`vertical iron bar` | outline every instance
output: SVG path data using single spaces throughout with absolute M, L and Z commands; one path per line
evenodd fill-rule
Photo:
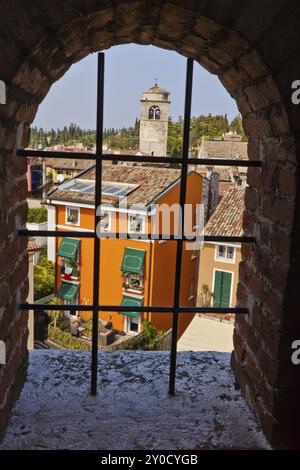
M 97 226 L 101 219 L 100 215 L 96 215 L 97 208 L 101 206 L 102 180 L 102 155 L 103 133 L 104 95 L 104 66 L 105 58 L 104 53 L 98 53 L 98 60 L 97 93 L 96 144 L 95 187 L 95 212 L 94 235 L 94 248 L 93 271 L 93 308 L 94 306 L 92 321 L 92 350 L 91 373 L 91 394 L 96 396 L 97 390 L 97 375 L 98 353 L 98 318 L 99 312 L 95 309 L 99 303 L 100 263 L 100 239 L 97 235 Z
M 189 149 L 190 120 L 191 116 L 192 88 L 193 78 L 193 59 L 187 59 L 186 80 L 184 117 L 183 140 L 183 160 L 181 168 L 180 197 L 181 218 L 179 230 L 181 230 L 180 234 L 182 235 L 177 242 L 176 263 L 175 280 L 174 293 L 173 312 L 172 335 L 170 361 L 169 393 L 172 397 L 175 393 L 176 360 L 177 358 L 177 341 L 179 317 L 178 309 L 180 305 L 181 275 L 181 271 L 183 247 L 183 241 L 182 237 L 184 233 L 185 207 L 187 183 Z

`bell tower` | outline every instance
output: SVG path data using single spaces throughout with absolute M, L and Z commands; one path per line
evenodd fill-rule
M 168 100 L 169 92 L 159 87 L 156 81 L 154 86 L 143 92 L 143 96 L 141 100 L 140 128 L 139 137 L 139 150 L 143 155 L 158 156 L 166 156 L 167 152 L 168 122 L 170 101 Z

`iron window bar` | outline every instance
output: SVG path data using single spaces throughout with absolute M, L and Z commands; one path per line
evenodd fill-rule
M 97 390 L 98 330 L 98 316 L 101 311 L 117 312 L 124 311 L 132 311 L 132 307 L 99 304 L 100 282 L 100 238 L 108 238 L 109 231 L 97 234 L 96 228 L 100 218 L 96 213 L 96 208 L 101 205 L 102 183 L 102 161 L 123 161 L 145 163 L 177 163 L 181 165 L 180 193 L 180 204 L 183 212 L 186 193 L 188 165 L 258 167 L 262 167 L 262 161 L 212 158 L 188 158 L 191 109 L 193 66 L 193 59 L 187 59 L 185 99 L 183 145 L 182 157 L 158 157 L 102 154 L 103 134 L 104 75 L 104 53 L 98 53 L 97 103 L 96 153 L 91 153 L 30 150 L 19 149 L 16 154 L 20 157 L 60 158 L 75 159 L 95 160 L 96 173 L 95 178 L 95 221 L 94 230 L 90 232 L 69 230 L 65 231 L 39 231 L 23 229 L 18 230 L 18 236 L 32 236 L 88 238 L 94 238 L 93 289 L 93 303 L 88 305 L 78 304 L 69 305 L 51 304 L 40 304 L 22 303 L 19 307 L 23 310 L 68 310 L 89 311 L 93 312 L 91 379 L 91 394 L 95 395 Z M 210 314 L 217 313 L 224 315 L 231 313 L 248 315 L 248 308 L 236 307 L 229 308 L 219 307 L 186 307 L 180 306 L 181 269 L 183 246 L 183 241 L 193 241 L 193 238 L 184 236 L 179 239 L 172 234 L 168 240 L 177 241 L 176 266 L 173 306 L 166 307 L 158 306 L 147 306 L 133 307 L 138 312 L 173 313 L 172 342 L 170 360 L 169 394 L 174 396 L 175 390 L 176 360 L 177 352 L 177 340 L 179 313 L 187 314 L 204 313 Z M 200 241 L 251 243 L 256 243 L 255 237 L 251 236 L 232 237 L 228 236 L 204 236 L 200 237 Z M 153 239 L 166 239 L 166 234 L 154 234 Z M 117 239 L 128 235 L 128 233 L 122 234 L 114 234 Z M 137 234 L 137 238 L 144 239 L 144 235 L 150 237 L 146 234 Z
M 38 230 L 18 229 L 18 235 L 31 237 L 35 236 L 52 237 L 63 237 L 86 238 L 94 238 L 94 232 L 78 231 L 58 231 Z M 182 241 L 191 242 L 199 241 L 208 242 L 214 242 L 225 243 L 229 242 L 236 243 L 256 243 L 256 238 L 252 236 L 196 236 L 198 235 L 190 236 L 181 235 Z M 178 241 L 178 236 L 171 234 L 138 234 L 130 233 L 130 239 L 151 240 L 155 240 Z M 107 239 L 113 238 L 118 239 L 126 239 L 128 233 L 101 232 L 96 235 L 100 238 Z
M 181 168 L 180 189 L 179 202 L 182 216 L 179 222 L 178 232 L 184 234 L 185 209 L 187 185 L 189 150 L 189 138 L 191 111 L 192 94 L 193 72 L 193 60 L 188 57 L 187 62 L 186 76 L 185 99 L 183 130 L 182 163 Z M 177 345 L 179 318 L 180 297 L 181 285 L 181 275 L 183 248 L 183 242 L 182 236 L 177 242 L 175 273 L 175 281 L 174 290 L 172 327 L 171 346 L 170 364 L 169 387 L 169 393 L 172 397 L 175 392 L 175 381 L 177 354 Z
M 71 304 L 66 305 L 62 304 L 52 304 L 22 303 L 19 307 L 23 310 L 59 310 L 66 311 L 70 310 L 89 311 L 130 312 L 133 310 L 133 306 L 107 305 L 98 305 L 94 306 L 90 304 L 85 305 Z M 200 313 L 220 313 L 220 307 L 184 307 L 178 306 L 178 312 L 181 313 L 191 314 Z M 173 313 L 174 307 L 172 306 L 158 307 L 152 306 L 135 306 L 134 311 L 141 313 L 145 312 L 156 313 Z M 241 307 L 223 307 L 221 313 L 225 315 L 231 313 L 248 314 L 248 309 Z
M 255 160 L 242 160 L 238 159 L 213 157 L 207 158 L 194 158 L 188 157 L 188 165 L 220 166 L 251 167 L 262 167 L 262 162 Z M 58 158 L 69 159 L 96 160 L 95 153 L 81 153 L 61 151 L 30 150 L 29 150 L 19 149 L 16 154 L 17 156 L 22 157 Z M 156 157 L 132 155 L 121 155 L 103 154 L 101 158 L 104 161 L 123 161 L 143 163 L 171 163 L 184 164 L 186 163 L 183 158 L 177 157 Z
M 100 239 L 97 235 L 97 227 L 101 222 L 101 217 L 100 212 L 97 216 L 97 208 L 101 206 L 102 190 L 102 162 L 103 140 L 103 128 L 104 106 L 104 75 L 105 57 L 104 53 L 99 53 L 98 56 L 97 93 L 97 101 L 96 144 L 96 161 L 95 184 L 95 206 L 94 229 L 94 245 L 93 268 L 93 305 L 92 328 L 92 350 L 91 373 L 91 394 L 96 396 L 97 390 L 98 346 L 98 324 L 99 312 L 94 308 L 99 304 L 100 282 Z

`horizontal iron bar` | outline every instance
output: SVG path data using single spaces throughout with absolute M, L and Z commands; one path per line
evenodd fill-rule
M 35 236 L 52 237 L 61 237 L 90 238 L 94 238 L 96 233 L 92 232 L 80 231 L 61 231 L 35 230 L 21 229 L 19 230 L 18 231 L 18 235 L 21 236 L 26 236 L 31 237 Z
M 237 243 L 256 243 L 256 237 L 252 236 L 208 236 L 204 235 L 204 242 L 221 242 L 225 243 L 227 242 L 232 243 L 236 242 Z
M 237 160 L 228 158 L 189 158 L 185 160 L 179 157 L 153 157 L 133 155 L 132 156 L 122 155 L 118 155 L 105 154 L 101 157 L 105 161 L 119 161 L 145 163 L 167 163 L 189 165 L 219 166 L 250 167 L 262 167 L 262 161 L 246 160 Z
M 248 160 L 242 160 L 213 157 L 207 158 L 190 158 L 186 161 L 180 157 L 162 157 L 148 156 L 107 154 L 103 154 L 100 159 L 103 161 L 121 161 L 143 163 L 155 163 L 178 164 L 213 166 L 223 166 L 246 167 L 262 167 L 262 161 Z M 87 152 L 73 152 L 55 151 L 23 150 L 17 150 L 17 156 L 24 157 L 58 158 L 71 159 L 81 159 L 96 160 L 96 154 Z
M 39 304 L 23 303 L 19 305 L 21 310 L 58 310 L 67 311 L 71 310 L 84 311 L 90 311 L 127 312 L 147 312 L 170 313 L 194 313 L 208 313 L 215 314 L 213 313 L 228 314 L 232 313 L 237 314 L 249 314 L 248 309 L 237 307 L 228 308 L 206 307 L 179 307 L 176 309 L 173 307 L 138 306 L 134 307 L 117 305 L 99 305 L 95 307 L 92 305 L 72 304 L 74 305 L 56 304 Z
M 35 236 L 54 237 L 63 237 L 88 238 L 95 238 L 95 232 L 75 231 L 58 231 L 36 230 L 20 229 L 18 231 L 18 235 L 31 237 Z M 170 234 L 153 234 L 152 236 L 148 234 L 138 234 L 135 238 L 134 234 L 120 233 L 102 232 L 98 235 L 103 239 L 129 239 L 136 240 L 134 239 L 147 240 L 163 240 L 178 241 L 178 236 Z M 181 239 L 188 242 L 202 241 L 207 242 L 252 243 L 256 243 L 256 238 L 249 236 L 242 236 L 238 237 L 234 236 L 198 236 L 191 237 L 185 236 Z
M 129 239 L 152 240 L 166 240 L 175 241 L 181 239 L 184 241 L 191 242 L 199 241 L 208 242 L 213 242 L 250 243 L 256 243 L 256 237 L 252 236 L 205 236 L 198 235 L 192 236 L 184 236 L 181 238 L 176 235 L 172 234 L 151 234 L 153 235 L 145 234 L 137 234 L 127 233 L 120 233 L 104 232 L 99 233 L 100 238 L 104 238 L 126 239 L 129 234 Z
M 16 155 L 22 157 L 29 157 L 52 158 L 74 159 L 91 160 L 96 160 L 96 154 L 91 152 L 78 152 L 56 151 L 34 150 L 17 149 Z

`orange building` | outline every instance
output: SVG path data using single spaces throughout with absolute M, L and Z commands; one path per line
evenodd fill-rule
M 176 241 L 166 240 L 120 238 L 101 238 L 100 295 L 100 303 L 110 305 L 143 306 L 169 306 L 173 304 L 176 248 Z M 140 234 L 158 233 L 161 229 L 162 211 L 179 202 L 180 170 L 162 167 L 134 166 L 103 164 L 102 179 L 101 231 L 112 233 L 123 233 L 128 231 L 136 237 Z M 51 238 L 48 243 L 48 257 L 57 263 L 57 295 L 67 303 L 91 304 L 93 296 L 93 239 L 85 238 L 79 239 L 65 238 L 55 240 Z M 94 200 L 95 168 L 91 167 L 72 179 L 62 184 L 48 195 L 48 230 L 75 230 L 94 231 Z M 142 320 L 147 319 L 160 330 L 168 330 L 172 324 L 172 313 L 138 313 L 133 311 L 128 313 L 108 312 L 100 312 L 98 317 L 112 323 L 112 329 L 129 334 L 136 334 L 142 331 Z M 183 306 L 196 306 L 197 262 L 197 253 L 188 249 L 188 243 L 184 242 L 180 299 Z M 202 185 L 202 177 L 194 171 L 188 174 L 187 202 L 190 206 L 189 212 L 195 217 L 196 204 L 201 203 Z M 194 317 L 189 314 L 181 314 L 179 321 L 179 337 Z M 176 218 L 171 210 L 170 227 L 163 229 L 165 233 L 174 233 L 174 225 Z M 73 316 L 81 316 L 85 319 L 90 318 L 91 312 L 68 312 Z M 126 197 L 127 206 L 123 205 Z

